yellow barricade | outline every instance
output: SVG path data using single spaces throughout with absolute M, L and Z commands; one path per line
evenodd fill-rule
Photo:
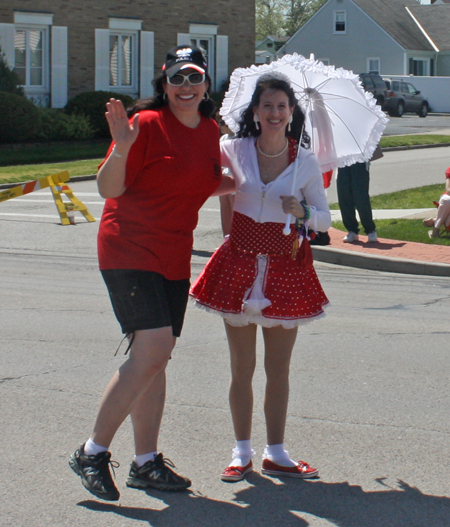
M 78 211 L 82 213 L 88 222 L 95 222 L 95 218 L 90 214 L 87 208 L 81 201 L 76 198 L 68 185 L 61 185 L 69 180 L 69 173 L 66 171 L 53 175 L 44 177 L 34 181 L 19 185 L 10 189 L 0 192 L 0 202 L 8 200 L 17 197 L 45 188 L 50 187 L 58 212 L 60 216 L 62 225 L 75 224 L 74 212 Z M 68 198 L 69 202 L 62 200 L 62 194 Z

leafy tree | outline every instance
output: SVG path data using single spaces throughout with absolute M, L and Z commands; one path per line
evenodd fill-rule
M 305 23 L 313 16 L 318 9 L 324 5 L 327 0 L 256 0 L 256 37 L 258 41 L 269 35 L 283 36 L 284 35 L 291 36 Z
M 20 80 L 16 72 L 9 67 L 6 61 L 4 53 L 2 52 L 0 47 L 0 91 L 12 93 L 19 95 L 24 95 L 24 91 L 20 86 Z

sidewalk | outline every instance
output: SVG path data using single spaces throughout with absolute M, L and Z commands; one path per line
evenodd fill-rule
M 368 243 L 367 236 L 359 234 L 359 242 L 350 244 L 343 242 L 344 232 L 332 228 L 328 231 L 332 243 L 328 246 L 312 246 L 314 259 L 322 262 L 340 265 L 380 271 L 435 276 L 450 276 L 450 246 L 409 242 L 379 238 L 377 243 Z M 389 211 L 374 211 L 374 218 L 380 217 L 379 212 L 383 213 L 382 217 L 406 217 L 405 212 L 412 212 L 403 210 L 403 216 L 397 215 L 388 216 Z M 400 214 L 400 211 L 393 211 L 392 214 Z M 338 219 L 334 213 L 332 219 Z M 331 211 L 335 213 L 340 211 Z

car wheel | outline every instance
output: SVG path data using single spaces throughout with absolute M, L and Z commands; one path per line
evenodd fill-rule
M 424 118 L 427 116 L 428 112 L 428 105 L 425 103 L 424 102 L 417 113 L 420 116 L 418 117 Z
M 399 101 L 397 105 L 396 114 L 397 117 L 402 117 L 402 116 L 404 113 L 404 103 L 401 101 Z

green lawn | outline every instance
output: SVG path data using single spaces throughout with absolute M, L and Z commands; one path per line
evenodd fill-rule
M 432 208 L 434 199 L 437 201 L 445 189 L 445 182 L 438 184 L 430 185 L 418 188 L 404 190 L 371 197 L 372 209 L 407 209 Z M 339 209 L 338 203 L 335 203 L 330 205 L 330 209 L 335 210 Z

